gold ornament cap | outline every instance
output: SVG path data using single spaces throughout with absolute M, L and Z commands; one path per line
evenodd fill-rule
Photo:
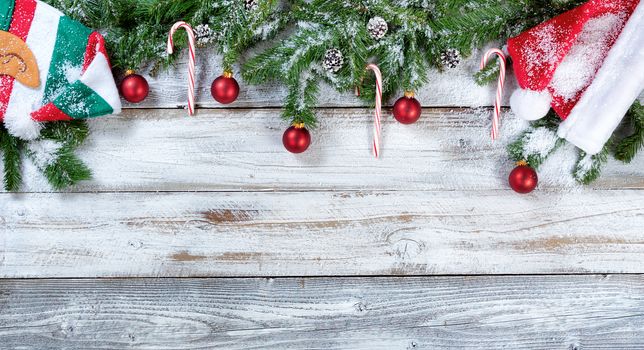
M 412 91 L 405 91 L 404 94 L 405 97 L 408 98 L 413 98 L 415 97 L 415 93 Z

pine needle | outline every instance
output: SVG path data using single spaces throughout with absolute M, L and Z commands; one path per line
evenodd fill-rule
M 580 150 L 579 157 L 572 174 L 579 183 L 586 185 L 598 179 L 601 174 L 601 170 L 608 160 L 608 156 L 610 152 L 610 141 L 604 147 L 598 154 L 590 155 Z
M 626 122 L 631 124 L 633 128 L 633 133 L 619 142 L 615 148 L 615 152 L 614 154 L 615 158 L 625 163 L 630 163 L 634 158 L 642 147 L 644 147 L 644 107 L 637 100 L 629 110 L 626 116 Z
M 21 151 L 23 143 L 21 140 L 9 134 L 7 130 L 2 126 L 0 126 L 0 148 L 3 154 L 4 176 L 4 188 L 8 191 L 18 191 L 22 182 L 21 167 Z
M 58 152 L 56 160 L 51 164 L 47 165 L 45 169 L 42 170 L 48 181 L 54 189 L 61 190 L 76 185 L 78 182 L 91 179 L 91 171 L 79 158 L 75 156 L 71 147 L 63 146 Z

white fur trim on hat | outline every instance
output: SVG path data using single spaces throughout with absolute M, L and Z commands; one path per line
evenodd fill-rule
M 11 109 L 8 109 L 4 117 L 4 125 L 9 133 L 24 140 L 32 140 L 38 138 L 42 128 L 42 124 L 32 119 L 30 113 L 33 107 L 30 103 L 25 102 L 24 98 L 17 99 Z M 14 99 L 15 95 L 11 97 Z
M 536 120 L 545 117 L 550 109 L 552 101 L 552 98 L 548 90 L 539 91 L 519 89 L 514 91 L 510 99 L 510 106 L 515 115 L 524 120 Z
M 5 118 L 4 124 L 7 129 L 9 133 L 24 140 L 32 140 L 38 138 L 43 125 L 40 123 L 31 119 L 29 115 L 24 116 L 19 118 Z

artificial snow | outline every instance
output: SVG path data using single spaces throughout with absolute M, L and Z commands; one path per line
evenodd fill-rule
M 560 125 L 559 134 L 591 155 L 598 153 L 609 139 L 634 101 L 644 88 L 644 31 L 644 3 L 639 3 L 607 55 L 593 80 L 592 84 L 588 87 L 566 120 Z
M 558 60 L 559 45 L 558 47 L 555 33 L 556 35 L 556 27 L 550 23 L 543 26 L 539 31 L 535 33 L 535 37 L 538 41 L 538 44 L 532 45 L 526 45 L 521 48 L 522 53 L 525 58 L 526 71 L 529 72 L 539 71 L 544 67 L 553 66 Z
M 592 169 L 594 164 L 593 157 L 593 155 L 589 154 L 585 154 L 583 158 L 581 158 L 577 165 L 577 169 L 576 170 L 579 177 L 582 178 L 586 176 Z
M 54 163 L 58 157 L 58 152 L 62 146 L 62 144 L 58 142 L 51 140 L 43 139 L 45 140 L 36 140 L 28 143 L 28 149 L 30 156 L 30 158 L 37 167 L 44 169 L 48 166 Z
M 207 45 L 215 41 L 215 37 L 214 33 L 208 24 L 198 24 L 194 29 L 196 40 L 196 45 L 202 47 Z
M 574 100 L 585 88 L 589 86 L 605 58 L 607 52 L 619 33 L 624 23 L 624 16 L 620 16 L 615 14 L 607 14 L 588 21 L 579 35 L 575 43 L 556 70 L 549 87 L 554 90 L 558 96 L 562 97 L 567 101 Z
M 538 155 L 543 158 L 549 154 L 556 145 L 558 138 L 556 132 L 545 127 L 534 128 L 530 133 L 527 133 L 524 137 L 524 151 L 523 158 L 526 159 L 531 155 Z
M 262 41 L 266 41 L 270 36 L 274 35 L 279 28 L 280 22 L 279 20 L 273 20 L 255 28 L 253 31 L 253 36 L 257 38 Z
M 31 117 L 31 112 L 35 110 L 37 107 L 32 105 L 33 101 L 30 101 L 25 97 L 15 95 L 11 97 L 15 103 L 15 108 L 11 110 L 8 110 L 4 116 L 4 125 L 10 134 L 21 138 L 25 140 L 32 140 L 38 138 L 42 127 L 41 123 L 34 121 Z
M 42 170 L 32 161 L 31 161 L 29 157 L 23 153 L 22 157 L 22 176 L 23 182 L 21 188 L 22 191 L 38 191 L 53 192 L 54 189 L 43 174 Z
M 74 65 L 70 63 L 67 63 L 62 66 L 61 66 L 60 70 L 63 72 L 66 79 L 69 84 L 71 84 L 79 80 L 82 74 L 82 66 L 78 65 Z
M 515 165 L 509 158 L 507 150 L 508 145 L 514 142 L 523 134 L 530 129 L 530 123 L 519 118 L 511 112 L 503 113 L 501 120 L 499 136 L 494 142 L 490 138 L 489 132 L 491 125 L 492 111 L 488 108 L 479 108 L 473 112 L 467 112 L 462 116 L 469 119 L 472 127 L 460 128 L 457 133 L 447 133 L 444 140 L 439 141 L 446 146 L 460 142 L 462 154 L 480 154 L 480 150 L 491 150 L 484 152 L 496 160 L 492 163 L 495 168 L 491 170 L 498 180 L 500 185 L 507 186 L 507 176 Z M 544 156 L 551 153 L 538 169 L 539 187 L 543 189 L 552 188 L 563 189 L 569 191 L 577 191 L 583 188 L 575 179 L 573 175 L 579 154 L 579 150 L 571 144 L 565 144 L 552 151 L 557 139 L 556 133 L 546 128 L 539 128 L 525 136 L 527 154 L 538 154 Z M 479 169 L 483 174 L 488 172 L 483 166 L 489 164 L 489 160 L 482 160 L 473 157 L 470 161 L 474 169 Z
M 579 151 L 573 144 L 565 143 L 551 154 L 541 165 L 537 171 L 539 178 L 539 187 L 544 188 L 551 187 L 572 190 L 579 190 L 583 188 L 576 180 L 573 175 L 574 169 L 579 156 Z

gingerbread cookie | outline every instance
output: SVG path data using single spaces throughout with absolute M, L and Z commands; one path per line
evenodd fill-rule
M 4 31 L 0 31 L 0 75 L 8 75 L 14 77 L 17 81 L 26 86 L 32 88 L 36 88 L 40 86 L 40 82 L 39 71 L 36 59 L 34 55 L 25 42 L 18 37 L 10 33 Z

